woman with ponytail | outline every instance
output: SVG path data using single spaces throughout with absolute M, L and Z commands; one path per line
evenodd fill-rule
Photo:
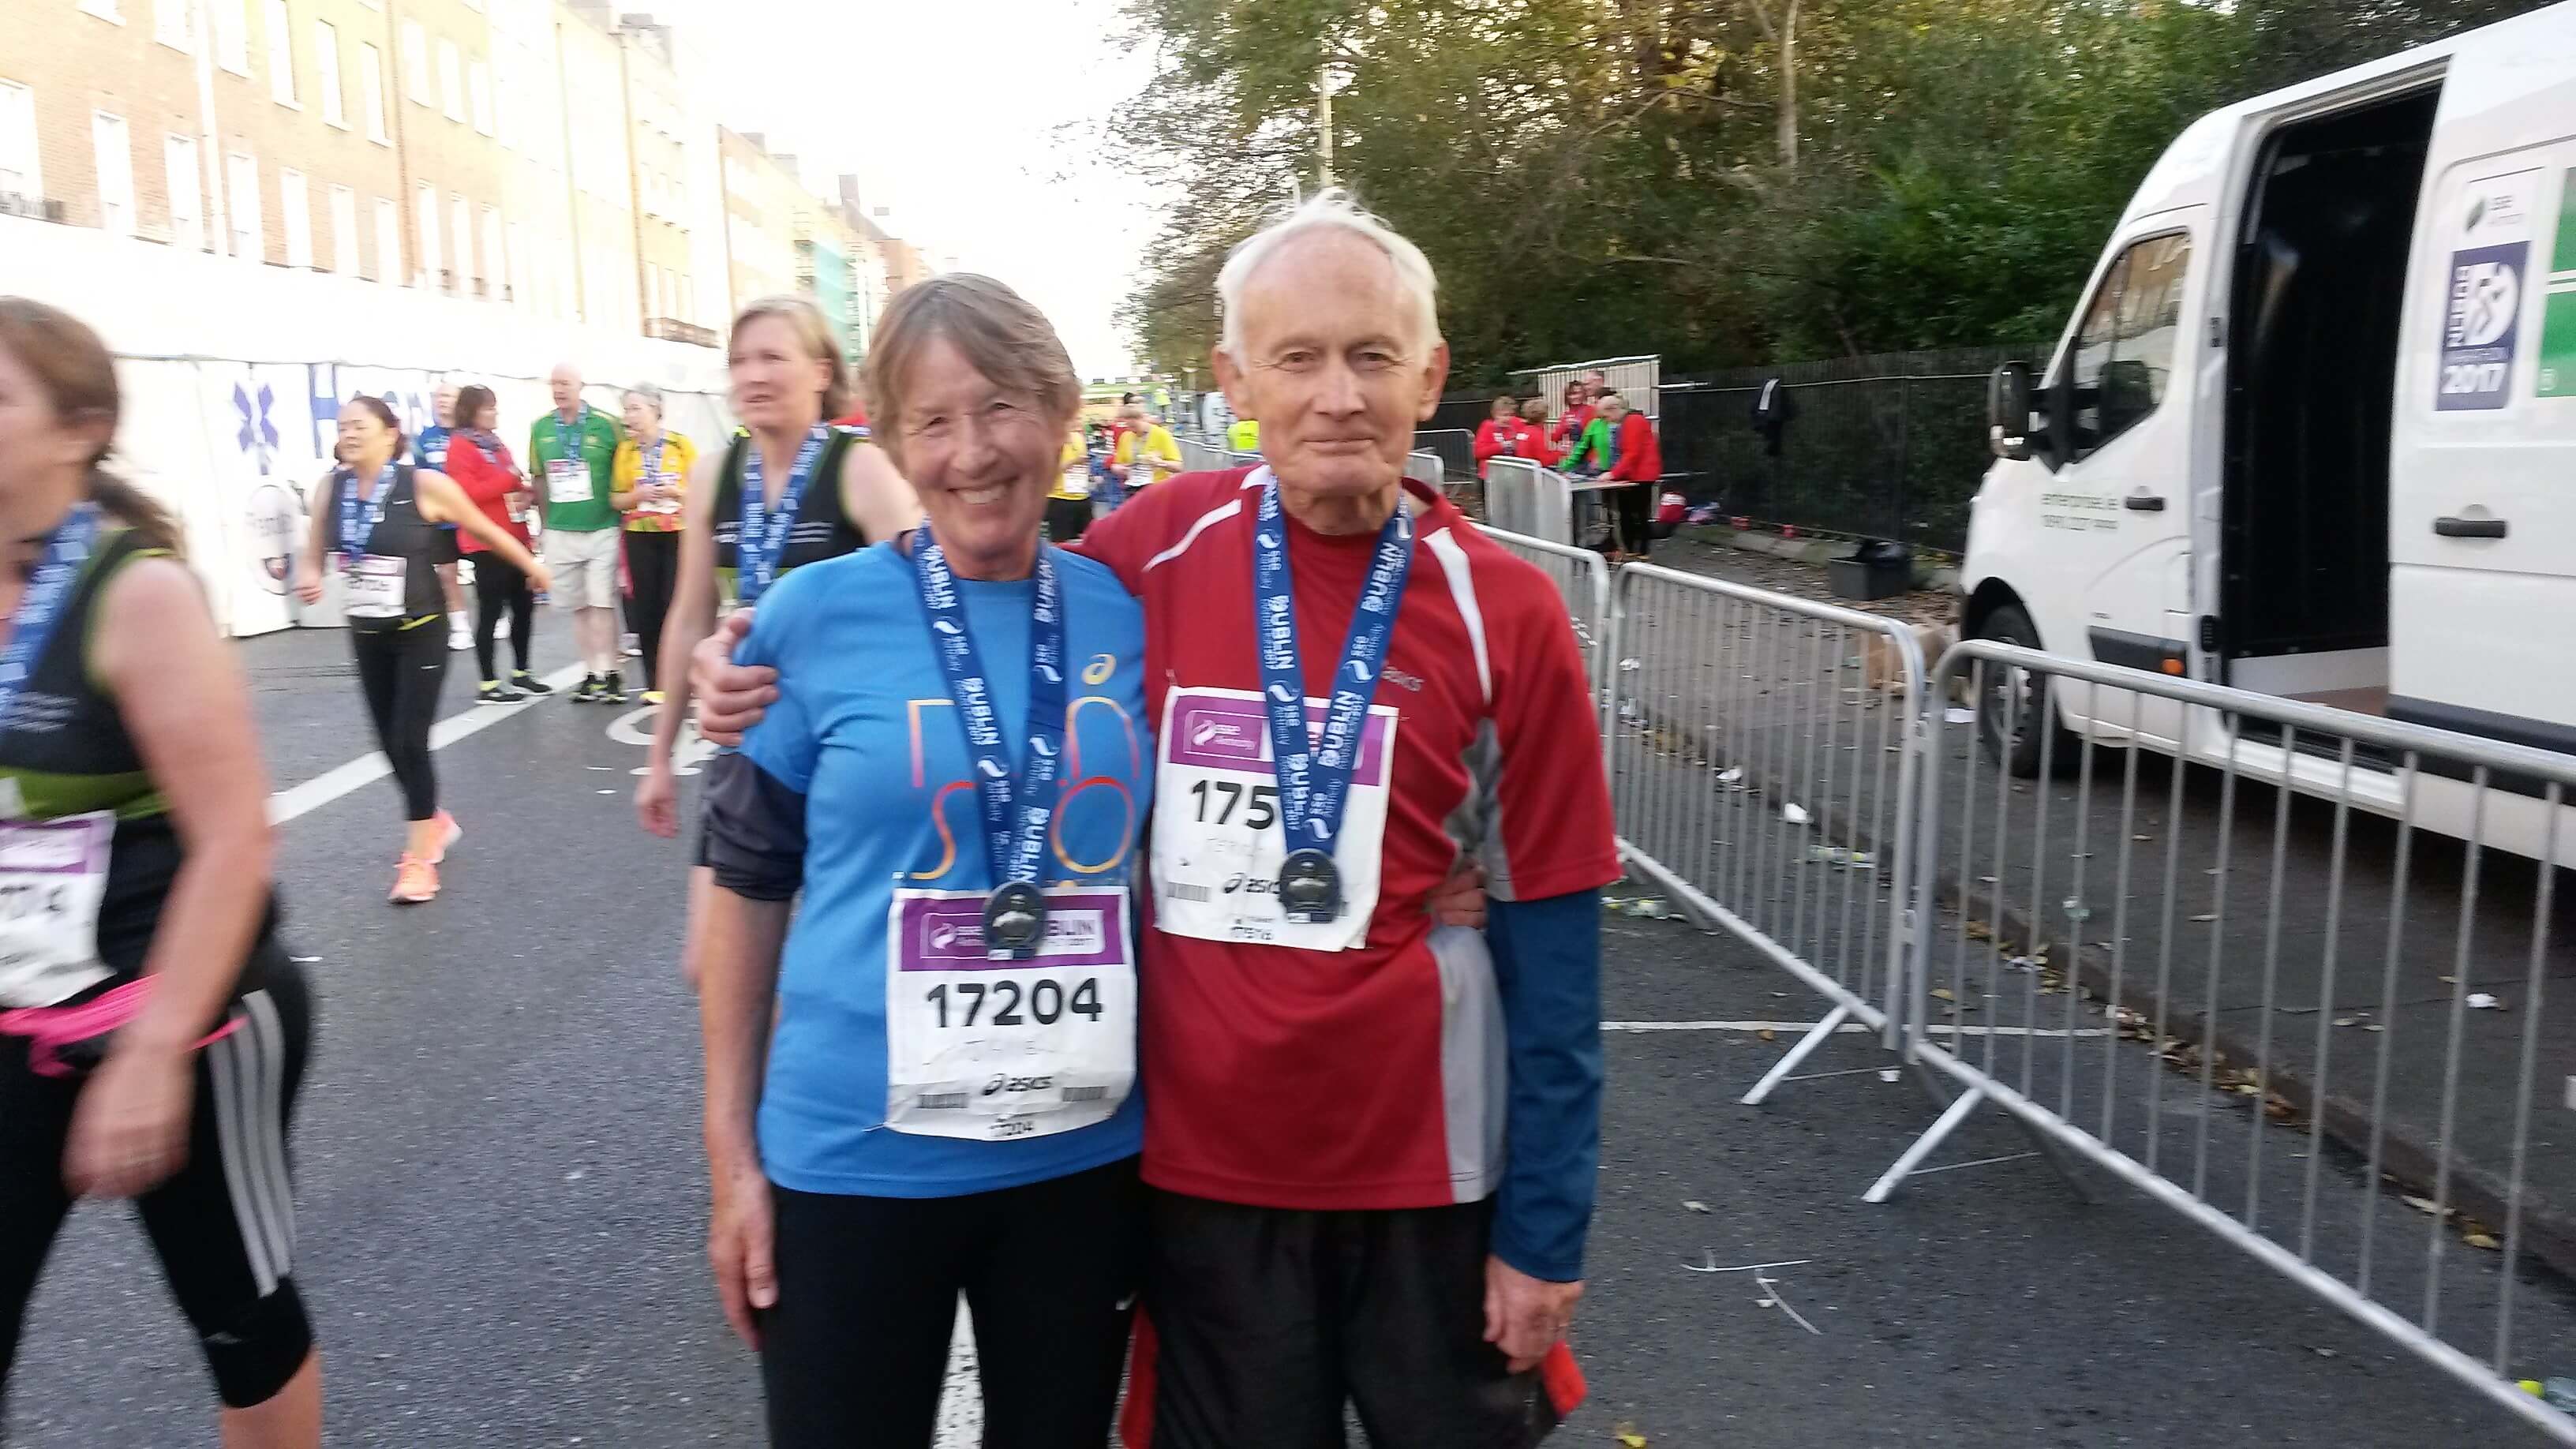
M 121 406 L 112 358 L 94 331 L 60 311 L 22 298 L 0 298 L 0 544 L 10 563 L 0 574 L 0 892 L 20 905 L 0 919 L 0 1398 L 4 1396 L 25 1310 L 54 1237 L 76 1197 L 131 1198 L 201 1346 L 220 1399 L 221 1441 L 232 1449 L 304 1449 L 321 1441 L 320 1363 L 293 1272 L 294 1222 L 285 1147 L 312 1029 L 305 979 L 276 937 L 267 782 L 245 681 L 179 551 L 171 515 L 105 469 Z

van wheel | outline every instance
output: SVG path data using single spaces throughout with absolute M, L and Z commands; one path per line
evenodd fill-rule
M 1980 744 L 1989 758 L 2017 778 L 2033 778 L 2041 773 L 2044 751 L 2055 774 L 2069 773 L 2078 766 L 2080 743 L 2058 720 L 2047 675 L 1986 661 L 1981 664 L 1976 714 Z M 2042 647 L 2037 632 L 2022 607 L 2005 604 L 1989 614 L 1979 629 L 1978 638 L 2035 649 Z

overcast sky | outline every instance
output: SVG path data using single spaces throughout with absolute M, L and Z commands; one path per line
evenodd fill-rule
M 1105 131 L 1117 107 L 1141 89 L 1149 67 L 1112 43 L 1116 0 L 637 0 L 630 6 L 671 22 L 722 87 L 713 108 L 733 130 L 764 132 L 772 150 L 794 152 L 810 182 L 850 172 L 873 191 L 868 204 L 893 207 L 891 229 L 945 261 L 1002 278 L 1050 315 L 1085 378 L 1129 372 L 1129 352 L 1112 320 L 1150 232 L 1154 197 L 1105 155 Z

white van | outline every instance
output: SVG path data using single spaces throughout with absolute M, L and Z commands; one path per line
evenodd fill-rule
M 1974 501 L 1964 568 L 1965 634 L 2576 753 L 2576 2 L 2563 4 L 2245 102 L 2201 118 L 2175 140 L 2135 193 L 2045 374 L 2009 363 L 1994 378 L 1995 461 Z M 2178 749 L 2185 711 L 2173 702 L 2106 692 L 2089 719 L 2084 688 L 2055 689 L 2056 725 L 2098 741 Z M 2232 743 L 2212 713 L 2194 712 L 2191 753 L 2326 790 L 2340 778 L 2333 759 L 2285 755 L 2254 726 Z M 2026 775 L 2039 768 L 2039 729 L 2007 733 L 1990 706 L 1986 746 Z M 2465 834 L 2458 789 L 2416 806 L 2419 822 Z M 2371 805 L 2394 810 L 2397 781 L 2382 769 L 2355 787 Z

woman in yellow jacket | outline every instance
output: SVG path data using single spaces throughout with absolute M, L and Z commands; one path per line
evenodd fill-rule
M 1131 491 L 1160 481 L 1181 470 L 1182 458 L 1175 439 L 1166 426 L 1149 420 L 1143 407 L 1131 405 L 1120 414 L 1121 427 L 1112 460 L 1112 470 Z
M 685 485 L 697 461 L 694 446 L 686 437 L 663 428 L 664 401 L 659 389 L 647 384 L 628 389 L 623 398 L 624 437 L 613 458 L 611 503 L 624 517 L 624 543 L 630 590 L 627 600 L 627 622 L 640 647 L 645 683 L 644 703 L 658 705 L 663 697 L 658 673 L 663 625 L 677 583 Z

